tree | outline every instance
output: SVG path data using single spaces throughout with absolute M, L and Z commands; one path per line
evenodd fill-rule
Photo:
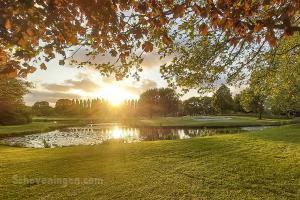
M 74 110 L 73 111 L 72 100 L 66 99 L 60 99 L 56 101 L 55 108 L 56 113 L 62 115 L 72 115 Z
M 271 109 L 273 113 L 280 114 L 286 114 L 289 118 L 291 114 L 300 112 L 300 78 L 300 50 L 299 46 L 300 36 L 298 35 L 294 35 L 288 38 L 284 38 L 280 40 L 277 46 L 272 51 L 267 53 L 260 56 L 260 62 L 256 64 L 261 66 L 253 71 L 251 75 L 250 82 L 250 87 L 256 92 L 262 94 L 266 97 L 266 103 Z
M 151 119 L 153 115 L 154 114 L 159 112 L 158 98 L 158 90 L 156 89 L 149 89 L 140 95 L 140 98 L 138 103 L 139 113 L 142 115 L 148 115 Z
M 159 109 L 161 114 L 165 116 L 168 115 L 173 115 L 177 113 L 178 111 L 179 102 L 179 98 L 177 94 L 176 95 L 176 91 L 170 88 L 160 88 L 159 90 L 158 88 L 159 99 L 158 104 L 159 102 Z
M 256 92 L 251 88 L 246 88 L 248 89 L 243 90 L 240 95 L 241 95 L 240 100 L 241 103 L 243 108 L 246 112 L 252 112 L 259 113 L 259 119 L 262 119 L 262 114 L 264 110 L 264 106 L 266 97 L 263 94 Z
M 55 113 L 53 108 L 49 105 L 49 102 L 45 101 L 41 101 L 39 102 L 35 102 L 33 106 L 32 105 L 32 110 L 33 114 L 37 115 L 38 116 L 50 116 L 55 114 L 53 113 Z
M 200 98 L 198 97 L 192 97 L 188 99 L 183 102 L 184 109 L 184 113 L 188 115 L 195 115 L 200 114 L 201 110 L 200 109 L 200 103 L 201 105 Z
M 265 41 L 273 47 L 282 35 L 289 36 L 300 31 L 300 27 L 297 21 L 299 16 L 300 4 L 298 0 L 270 0 L 262 1 L 240 0 L 175 1 L 171 0 L 155 1 L 127 1 L 93 0 L 79 1 L 51 0 L 47 1 L 28 0 L 24 1 L 0 1 L 0 37 L 1 73 L 13 75 L 24 75 L 35 71 L 38 64 L 41 69 L 46 69 L 46 63 L 58 56 L 62 59 L 58 62 L 62 65 L 71 58 L 81 49 L 86 49 L 86 53 L 90 58 L 78 65 L 94 65 L 103 75 L 115 74 L 118 79 L 128 75 L 135 76 L 141 69 L 141 54 L 137 51 L 142 48 L 144 52 L 151 52 L 157 46 L 160 52 L 171 53 L 177 50 L 178 45 L 176 41 L 186 42 L 179 38 L 187 38 L 191 41 L 196 41 L 200 38 L 212 33 L 225 39 L 220 40 L 233 47 L 242 47 L 245 42 L 257 44 L 256 49 L 261 49 L 261 41 Z M 94 63 L 93 60 L 97 54 L 116 56 L 115 61 L 101 64 Z M 78 47 L 75 51 L 73 47 Z
M 191 97 L 183 102 L 184 108 L 184 113 L 190 115 L 203 115 L 212 114 L 213 112 L 211 97 Z
M 222 84 L 219 88 L 214 94 L 212 98 L 212 104 L 215 110 L 220 113 L 226 113 L 231 110 L 233 109 L 233 100 L 231 95 L 230 90 L 226 85 Z
M 206 115 L 213 114 L 215 113 L 215 109 L 213 108 L 212 101 L 212 97 L 205 96 L 201 98 L 202 112 L 202 114 Z
M 167 88 L 162 88 L 158 89 L 150 89 L 141 94 L 140 97 L 138 104 L 139 109 L 139 113 L 142 115 L 147 115 L 151 118 L 154 115 L 163 115 L 163 116 L 175 114 L 178 112 L 179 100 L 179 99 L 176 93 L 173 89 Z
M 21 79 L 9 78 L 0 75 L 0 124 L 4 125 L 13 124 L 20 124 L 27 123 L 31 122 L 31 118 L 30 113 L 28 109 L 24 104 L 23 100 L 23 96 L 28 93 L 28 87 L 30 87 L 29 83 L 22 80 Z
M 234 97 L 233 102 L 234 100 L 234 105 L 233 107 L 235 112 L 244 112 L 243 106 L 241 104 L 241 94 L 236 94 Z

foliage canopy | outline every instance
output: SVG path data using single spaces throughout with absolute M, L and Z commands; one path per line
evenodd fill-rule
M 145 0 L 141 1 L 129 0 L 87 0 L 83 1 L 75 0 L 17 0 L 13 1 L 0 1 L 0 72 L 12 76 L 24 76 L 35 71 L 38 65 L 41 69 L 47 69 L 46 63 L 56 57 L 60 58 L 59 64 L 64 65 L 65 61 L 72 58 L 81 48 L 86 50 L 87 60 L 74 62 L 80 66 L 91 65 L 98 69 L 102 75 L 109 75 L 114 74 L 118 80 L 129 75 L 137 77 L 140 70 L 141 72 L 142 53 L 156 51 L 162 56 L 168 54 L 177 55 L 177 51 L 183 47 L 193 46 L 205 43 L 208 37 L 212 36 L 216 38 L 218 42 L 208 42 L 208 47 L 213 46 L 213 51 L 224 48 L 221 52 L 232 52 L 231 56 L 228 61 L 232 68 L 230 75 L 234 75 L 242 70 L 243 65 L 235 66 L 241 51 L 245 51 L 251 47 L 258 52 L 268 45 L 275 46 L 278 40 L 284 36 L 289 36 L 300 31 L 299 18 L 300 2 L 296 0 L 216 0 L 201 0 L 197 1 L 187 0 L 176 1 L 172 0 Z M 223 71 L 223 67 L 206 58 L 200 66 L 189 69 L 188 65 L 184 65 L 185 69 L 198 73 L 194 80 L 180 81 L 188 77 L 173 64 L 162 69 L 165 78 L 170 82 L 175 78 L 179 86 L 195 86 L 195 80 L 216 80 L 216 74 Z M 94 59 L 99 54 L 112 56 L 116 61 L 103 63 L 95 63 Z M 208 50 L 206 57 L 210 57 L 214 52 Z M 207 78 L 208 73 L 204 72 L 214 72 Z M 217 56 L 221 59 L 222 55 Z

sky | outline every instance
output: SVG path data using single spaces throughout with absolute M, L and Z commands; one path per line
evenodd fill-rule
M 133 78 L 124 79 L 120 81 L 116 81 L 114 77 L 102 77 L 98 71 L 90 67 L 86 67 L 78 68 L 72 64 L 72 66 L 67 63 L 63 66 L 59 65 L 59 57 L 46 64 L 48 70 L 38 70 L 32 74 L 29 75 L 27 79 L 34 84 L 28 95 L 25 96 L 24 100 L 27 105 L 32 105 L 38 101 L 47 101 L 53 106 L 57 100 L 62 98 L 73 99 L 80 99 L 103 98 L 108 100 L 113 104 L 117 104 L 126 99 L 138 99 L 141 93 L 151 88 L 167 87 L 167 82 L 160 76 L 159 67 L 161 64 L 169 62 L 171 58 L 167 58 L 163 60 L 160 60 L 158 55 L 153 53 L 145 55 L 142 65 L 143 70 L 140 74 L 141 79 L 138 81 Z M 194 91 L 193 91 L 180 97 L 184 99 L 194 96 L 200 96 Z M 79 57 L 85 53 L 83 52 L 79 53 Z M 100 59 L 110 59 L 104 57 Z
M 160 60 L 159 56 L 152 52 L 144 55 L 144 60 L 142 64 L 143 71 L 140 74 L 140 81 L 137 81 L 133 78 L 124 79 L 120 81 L 116 81 L 114 77 L 102 77 L 96 69 L 89 67 L 85 67 L 79 68 L 73 65 L 69 65 L 67 61 L 64 66 L 59 65 L 59 56 L 46 64 L 48 70 L 38 70 L 32 74 L 28 75 L 27 80 L 33 83 L 33 87 L 30 91 L 24 98 L 26 105 L 32 105 L 38 101 L 48 101 L 53 107 L 56 101 L 63 98 L 70 99 L 84 99 L 103 98 L 116 105 L 127 99 L 138 99 L 141 93 L 149 89 L 154 88 L 167 87 L 167 82 L 162 78 L 159 70 L 160 65 L 167 63 L 171 61 L 171 57 Z M 200 96 L 196 90 L 192 90 L 180 97 L 183 100 L 193 96 Z M 99 57 L 96 57 L 95 62 L 100 62 L 111 60 L 108 56 L 103 56 Z M 79 51 L 75 56 L 76 60 L 84 59 L 85 51 Z M 232 87 L 231 88 L 233 95 L 241 89 Z M 208 92 L 207 96 L 212 96 Z

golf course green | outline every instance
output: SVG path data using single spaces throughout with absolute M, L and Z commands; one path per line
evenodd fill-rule
M 295 124 L 271 128 L 260 131 L 237 134 L 217 135 L 180 140 L 143 142 L 130 144 L 114 143 L 90 146 L 79 146 L 49 149 L 39 149 L 12 147 L 0 145 L 0 199 L 300 199 L 300 124 Z

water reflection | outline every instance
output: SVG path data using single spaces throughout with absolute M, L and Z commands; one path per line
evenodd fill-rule
M 246 127 L 238 128 L 215 129 L 197 128 L 155 128 L 151 127 L 143 128 L 135 128 L 123 126 L 116 124 L 92 124 L 85 127 L 75 127 L 53 131 L 47 133 L 27 135 L 20 137 L 11 137 L 0 140 L 0 143 L 10 145 L 16 146 L 40 148 L 51 147 L 58 147 L 78 145 L 92 145 L 110 142 L 116 142 L 129 143 L 143 141 L 187 139 L 197 136 L 206 136 L 221 133 L 238 133 L 242 131 L 260 129 L 266 128 L 264 127 L 251 127 L 251 129 Z

